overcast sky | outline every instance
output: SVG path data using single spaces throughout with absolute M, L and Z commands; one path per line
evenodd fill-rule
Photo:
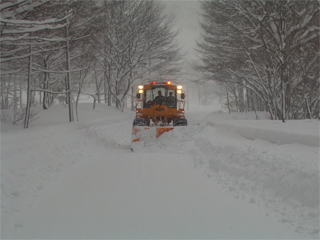
M 201 18 L 200 15 L 200 1 L 194 0 L 158 0 L 165 4 L 167 13 L 175 17 L 175 26 L 179 31 L 178 40 L 183 52 L 187 54 L 187 57 L 189 60 L 196 59 L 194 49 L 196 46 L 196 41 L 198 41 L 200 37 L 200 25 L 199 23 Z

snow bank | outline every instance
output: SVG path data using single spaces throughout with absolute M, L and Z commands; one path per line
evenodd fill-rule
M 215 171 L 222 171 L 230 173 L 234 177 L 238 177 L 248 180 L 263 189 L 269 191 L 285 200 L 298 202 L 304 206 L 313 208 L 317 208 L 319 203 L 319 190 L 318 185 L 319 173 L 317 157 L 318 153 L 318 148 L 305 147 L 296 145 L 288 146 L 279 146 L 258 140 L 252 141 L 247 141 L 243 140 L 239 143 L 231 142 L 228 143 L 217 135 L 218 131 L 206 128 L 197 139 L 196 145 L 207 158 L 209 160 L 210 168 Z M 215 133 L 216 137 L 211 136 Z
M 2 206 L 1 223 L 1 227 L 7 231 L 17 231 L 21 226 L 18 216 L 24 211 L 32 206 L 34 202 L 50 184 L 60 178 L 62 173 L 73 167 L 81 161 L 91 160 L 94 158 L 104 158 L 106 154 L 100 154 L 100 148 L 125 149 L 129 150 L 129 145 L 131 123 L 127 130 L 123 126 L 129 125 L 124 121 L 131 121 L 131 113 L 121 113 L 115 109 L 106 107 L 99 104 L 93 112 L 91 104 L 81 104 L 79 107 L 79 113 L 80 121 L 73 124 L 68 123 L 67 107 L 62 105 L 52 106 L 49 110 L 38 112 L 31 122 L 29 129 L 23 129 L 22 126 L 5 124 L 1 124 L 1 202 Z M 118 126 L 121 122 L 125 122 L 120 127 Z
M 318 236 L 319 230 L 319 120 L 298 120 L 285 122 L 266 120 L 249 120 L 251 115 L 247 115 L 248 120 L 244 120 L 243 116 L 236 115 L 226 118 L 222 114 L 212 113 L 202 123 L 203 130 L 197 135 L 195 144 L 199 150 L 196 159 L 205 162 L 209 170 L 217 175 L 227 176 L 233 187 L 237 185 L 242 191 L 249 192 L 262 199 L 271 206 L 276 207 L 284 220 L 297 225 L 302 229 Z
M 212 176 L 215 180 L 226 186 L 230 191 L 234 191 L 236 196 L 243 194 L 247 195 L 251 202 L 262 201 L 279 214 L 281 219 L 297 227 L 297 231 L 307 231 L 313 236 L 318 236 L 319 232 L 319 150 L 316 143 L 318 125 L 317 121 L 289 121 L 284 124 L 278 121 L 264 120 L 225 120 L 224 113 L 214 113 L 204 118 L 198 122 L 194 122 L 186 128 L 178 128 L 163 135 L 157 142 L 150 146 L 153 152 L 157 147 L 167 151 L 187 153 L 194 158 L 195 166 L 200 166 L 207 171 L 208 176 Z M 238 116 L 237 119 L 250 118 L 250 116 Z M 198 119 L 190 113 L 189 118 Z
M 227 120 L 265 120 L 270 119 L 270 117 L 269 113 L 265 112 L 259 112 L 261 111 L 253 112 L 232 112 L 214 111 L 210 111 L 208 115 L 208 118 L 222 121 Z
M 219 114 L 215 113 L 208 116 L 207 120 L 207 124 L 230 131 L 235 132 L 240 135 L 246 138 L 251 139 L 262 139 L 273 143 L 280 144 L 292 144 L 296 143 L 315 147 L 319 146 L 319 120 L 290 120 L 283 123 L 279 120 L 259 120 L 247 120 L 243 121 L 243 115 L 238 115 L 234 114 L 229 117 L 225 114 Z M 245 115 L 250 119 L 250 114 Z M 234 120 L 230 120 L 231 117 Z

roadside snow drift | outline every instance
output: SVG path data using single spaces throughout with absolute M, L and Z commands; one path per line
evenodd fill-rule
M 243 120 L 243 116 L 232 115 L 230 116 L 226 113 L 213 113 L 208 116 L 206 120 L 209 125 L 224 129 L 229 130 L 242 136 L 243 137 L 254 140 L 255 139 L 261 139 L 277 144 L 300 144 L 309 146 L 314 147 L 319 147 L 319 120 L 289 120 L 284 123 L 279 120 L 269 121 L 271 120 L 248 120 L 250 119 Z M 239 121 L 235 121 L 235 119 L 229 120 L 233 117 Z

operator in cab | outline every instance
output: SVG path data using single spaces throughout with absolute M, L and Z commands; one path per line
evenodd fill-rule
M 174 95 L 173 96 L 173 92 L 169 92 L 169 96 L 167 98 L 167 105 L 170 107 L 175 107 L 176 105 L 176 99 Z
M 159 105 L 160 105 L 165 102 L 165 97 L 163 96 L 161 91 L 159 89 L 158 93 L 158 97 L 157 95 L 153 102 L 154 104 Z

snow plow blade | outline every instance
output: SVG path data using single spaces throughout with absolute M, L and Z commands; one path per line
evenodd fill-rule
M 154 127 L 138 126 L 134 126 L 132 132 L 132 142 L 137 142 L 144 141 L 149 138 L 157 138 L 163 134 L 164 133 L 170 131 L 174 129 L 173 127 Z
M 150 140 L 155 139 L 161 136 L 163 133 L 168 132 L 174 129 L 172 126 L 168 127 L 166 127 L 160 126 L 162 127 L 155 126 L 151 127 L 147 126 L 134 126 L 132 130 L 132 136 L 131 147 L 131 151 L 135 150 L 133 149 L 140 145 L 144 145 L 145 142 L 149 142 Z

